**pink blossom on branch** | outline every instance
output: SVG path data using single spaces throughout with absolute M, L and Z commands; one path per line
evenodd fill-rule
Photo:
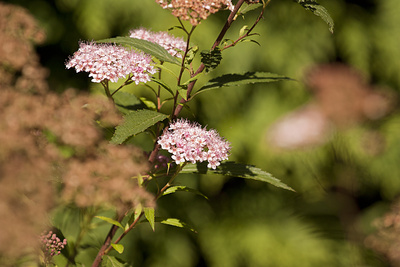
M 175 57 L 182 58 L 182 55 L 179 53 L 186 49 L 186 43 L 182 37 L 176 37 L 166 32 L 154 32 L 147 30 L 144 28 L 138 28 L 140 29 L 130 30 L 130 37 L 133 38 L 145 40 L 154 43 L 158 44 L 168 51 L 168 53 Z
M 141 52 L 137 52 L 133 50 L 129 50 L 121 46 L 110 44 L 98 44 L 94 42 L 81 42 L 79 50 L 75 52 L 73 56 L 71 56 L 65 66 L 69 69 L 75 66 L 76 72 L 84 71 L 89 73 L 89 77 L 92 77 L 92 82 L 101 83 L 104 79 L 113 82 L 117 82 L 119 78 L 124 78 L 131 74 L 131 80 L 138 84 L 141 82 L 145 83 L 149 81 L 152 74 L 156 73 L 156 68 L 150 64 L 152 63 L 151 56 Z
M 199 162 L 208 161 L 208 168 L 216 169 L 217 166 L 219 166 L 221 161 L 228 159 L 229 153 L 231 148 L 230 143 L 224 139 L 214 130 L 207 130 L 196 123 L 191 123 L 185 119 L 180 119 L 170 125 L 167 131 L 159 138 L 158 142 L 161 146 L 162 149 L 166 150 L 172 154 L 172 159 L 178 164 L 185 162 L 189 162 L 194 163 Z
M 42 249 L 47 259 L 60 254 L 62 249 L 67 245 L 67 240 L 65 239 L 64 238 L 62 242 L 52 231 L 43 234 L 40 236 L 40 240 L 42 244 Z

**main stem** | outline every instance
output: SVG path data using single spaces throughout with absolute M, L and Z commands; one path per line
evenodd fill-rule
M 235 17 L 238 11 L 244 2 L 246 0 L 239 0 L 234 9 L 230 14 L 225 24 L 216 40 L 213 45 L 211 49 L 211 51 L 215 49 L 221 42 L 226 33 L 235 19 Z M 177 117 L 181 111 L 185 103 L 189 101 L 190 99 L 191 93 L 197 81 L 197 79 L 188 84 L 187 95 L 186 99 L 181 98 L 180 104 L 176 106 L 173 116 L 173 119 Z M 205 67 L 205 66 L 202 62 L 201 64 L 197 70 L 191 77 L 193 77 L 197 75 L 203 71 Z
M 243 4 L 245 0 L 239 0 L 234 9 L 230 14 L 226 22 L 216 40 L 211 48 L 211 51 L 215 49 L 221 42 L 223 38 L 233 22 L 234 22 L 236 15 L 238 11 Z M 197 79 L 192 81 L 192 82 L 188 84 L 186 101 L 183 97 L 178 105 L 176 105 L 176 106 L 171 119 L 177 118 L 182 109 L 185 103 L 189 101 L 190 99 L 191 93 L 197 81 Z M 160 144 L 156 143 L 153 150 L 150 155 L 149 158 L 149 162 L 153 163 L 155 160 L 158 152 L 160 148 Z M 205 66 L 202 62 L 199 67 L 196 71 L 196 72 L 191 75 L 191 77 L 194 77 L 200 73 L 204 70 Z

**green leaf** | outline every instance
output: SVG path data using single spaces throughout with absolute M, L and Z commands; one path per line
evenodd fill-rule
M 271 174 L 264 171 L 251 165 L 243 164 L 232 162 L 225 162 L 218 166 L 216 170 L 208 169 L 207 167 L 207 163 L 203 162 L 204 163 L 192 164 L 188 164 L 182 169 L 181 173 L 189 173 L 212 174 L 220 174 L 230 176 L 256 180 L 269 183 L 277 187 L 293 191 L 296 191 L 282 182 L 278 179 L 272 176 Z
M 180 191 L 194 193 L 203 197 L 207 199 L 208 199 L 207 196 L 206 196 L 200 192 L 198 190 L 194 189 L 184 186 L 171 186 L 163 192 L 163 196 L 166 195 L 174 193 Z
M 165 89 L 173 96 L 174 96 L 174 94 L 172 90 L 169 85 L 168 85 L 164 82 L 161 80 L 154 78 L 151 79 L 151 80 L 156 83 L 163 87 Z
M 102 257 L 102 261 L 101 266 L 104 267 L 122 267 L 126 266 L 126 265 L 122 263 L 116 258 L 113 256 L 105 255 Z
M 180 63 L 178 59 L 169 54 L 168 51 L 158 44 L 148 41 L 140 39 L 133 38 L 126 36 L 125 37 L 119 36 L 121 37 L 110 38 L 97 41 L 99 43 L 114 43 L 125 46 L 131 47 L 142 51 L 153 56 L 161 61 L 167 62 L 179 65 Z
M 136 110 L 138 111 L 133 111 L 129 113 L 124 116 L 124 120 L 122 124 L 116 127 L 116 130 L 111 140 L 111 143 L 116 144 L 120 144 L 124 142 L 128 138 L 144 131 L 151 126 L 158 122 L 163 120 L 167 118 L 168 116 L 164 114 L 149 110 Z
M 181 219 L 171 218 L 163 218 L 157 217 L 156 220 L 156 222 L 160 222 L 160 223 L 164 224 L 181 228 L 184 228 L 196 233 L 198 232 L 195 230 L 186 223 L 180 220 Z
M 144 209 L 145 216 L 148 221 L 149 221 L 150 225 L 154 232 L 155 230 L 155 212 L 154 208 L 146 207 Z
M 260 83 L 264 83 L 293 80 L 293 79 L 280 75 L 267 72 L 247 72 L 243 74 L 226 74 L 212 79 L 195 93 L 197 94 L 209 90 L 216 89 L 221 87 L 230 86 L 237 86 L 251 84 Z
M 102 216 L 94 216 L 97 218 L 107 222 L 111 224 L 115 225 L 124 230 L 124 228 L 121 224 L 121 223 L 115 220 L 108 217 Z
M 112 242 L 111 246 L 120 254 L 122 254 L 124 250 L 124 246 L 120 244 L 113 244 Z
M 203 51 L 200 53 L 201 57 L 201 61 L 205 66 L 205 71 L 206 73 L 209 72 L 217 67 L 220 63 L 222 59 L 222 55 L 221 51 L 217 46 L 214 50 L 210 51 Z
M 322 19 L 328 24 L 330 33 L 331 32 L 332 34 L 334 30 L 334 22 L 333 20 L 326 9 L 326 8 L 321 5 L 314 0 L 293 0 L 298 3 L 304 8 L 310 11 L 315 14 L 314 15 L 318 16 Z
M 239 10 L 238 15 L 243 15 L 248 12 L 256 9 L 263 6 L 263 4 L 261 3 L 251 4 L 243 3 L 243 4 Z
M 142 102 L 134 95 L 126 92 L 120 91 L 113 96 L 114 101 L 118 109 L 119 110 L 124 114 L 126 114 L 134 110 L 141 109 L 145 107 L 144 103 Z

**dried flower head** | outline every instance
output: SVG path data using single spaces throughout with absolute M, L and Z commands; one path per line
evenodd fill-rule
M 143 53 L 125 49 L 124 47 L 111 44 L 99 44 L 92 42 L 81 42 L 80 47 L 68 61 L 65 66 L 69 69 L 75 66 L 76 72 L 84 71 L 89 73 L 89 77 L 92 77 L 92 82 L 100 83 L 104 80 L 116 82 L 121 78 L 126 78 L 129 74 L 129 78 L 137 84 L 141 82 L 145 83 L 149 81 L 152 74 L 156 73 L 156 69 L 151 63 L 151 56 Z
M 221 161 L 228 159 L 230 148 L 231 150 L 230 143 L 225 140 L 214 130 L 206 130 L 196 123 L 191 123 L 185 119 L 180 119 L 170 125 L 168 130 L 163 133 L 158 142 L 161 146 L 161 148 L 166 150 L 172 154 L 172 159 L 178 164 L 185 162 L 190 162 L 194 163 L 199 162 L 208 161 L 208 168 L 216 169 L 217 166 L 219 166 Z
M 105 141 L 92 156 L 84 159 L 74 159 L 69 162 L 68 169 L 63 178 L 64 182 L 63 199 L 68 202 L 73 202 L 79 207 L 102 206 L 115 207 L 122 212 L 141 203 L 145 206 L 153 206 L 154 197 L 138 185 L 137 179 L 132 178 L 147 169 L 147 165 L 140 161 L 142 154 L 138 149 L 128 146 L 114 146 Z
M 192 25 L 198 25 L 201 21 L 206 19 L 209 15 L 215 13 L 221 9 L 226 8 L 233 12 L 234 6 L 230 0 L 193 0 L 189 1 L 185 0 L 156 0 L 157 3 L 161 5 L 165 9 L 171 9 L 173 15 L 183 20 L 189 20 Z
M 373 223 L 376 229 L 376 232 L 366 237 L 365 242 L 366 246 L 385 256 L 391 264 L 390 266 L 400 266 L 400 242 L 399 238 L 400 232 L 400 201 L 398 200 L 392 204 L 391 210 L 381 217 L 375 220 Z
M 179 53 L 186 49 L 186 42 L 181 37 L 179 38 L 169 34 L 166 32 L 154 32 L 147 30 L 143 28 L 132 30 L 130 32 L 130 37 L 133 38 L 145 40 L 158 44 L 164 48 L 173 56 L 180 58 L 183 56 Z

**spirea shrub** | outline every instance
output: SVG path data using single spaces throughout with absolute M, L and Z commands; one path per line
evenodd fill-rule
M 58 262 L 68 265 L 122 266 L 122 260 L 110 253 L 113 249 L 119 254 L 125 253 L 121 240 L 128 237 L 130 230 L 141 231 L 136 226 L 146 220 L 155 232 L 156 222 L 194 230 L 178 218 L 160 218 L 157 213 L 157 201 L 164 196 L 179 191 L 201 193 L 194 189 L 174 183 L 180 174 L 205 173 L 220 175 L 227 175 L 266 182 L 281 188 L 294 190 L 268 173 L 248 164 L 227 161 L 232 149 L 230 143 L 219 135 L 216 129 L 208 130 L 197 123 L 181 117 L 182 109 L 190 106 L 192 99 L 203 92 L 229 86 L 290 80 L 284 76 L 264 72 L 228 73 L 210 80 L 201 87 L 197 82 L 201 74 L 210 73 L 223 62 L 223 53 L 242 42 L 253 40 L 255 26 L 261 21 L 269 1 L 249 1 L 239 0 L 234 6 L 230 0 L 206 1 L 156 0 L 161 7 L 169 10 L 177 19 L 177 26 L 168 28 L 180 31 L 183 37 L 176 37 L 167 31 L 153 32 L 144 28 L 132 30 L 128 35 L 96 41 L 84 41 L 79 43 L 79 48 L 65 63 L 67 69 L 73 68 L 77 72 L 87 72 L 92 82 L 100 84 L 104 90 L 103 96 L 96 96 L 69 90 L 60 95 L 46 91 L 36 94 L 16 92 L 9 89 L 0 91 L 1 130 L 0 169 L 3 176 L 0 180 L 0 198 L 5 205 L 0 205 L 0 231 L 8 228 L 7 234 L 0 234 L 0 257 L 8 253 L 7 249 L 20 232 L 29 244 L 40 243 L 35 232 L 46 224 L 45 215 L 55 205 L 49 224 L 57 228 L 57 233 L 68 235 L 68 242 L 62 241 L 51 232 L 41 238 L 42 246 L 47 256 L 53 258 L 43 263 L 49 266 Z M 226 22 L 210 47 L 199 49 L 191 40 L 201 22 L 220 10 L 227 10 Z M 258 15 L 251 25 L 242 27 L 236 40 L 226 40 L 225 36 L 238 15 L 245 16 L 248 10 L 258 10 Z M 141 133 L 146 133 L 152 145 L 152 149 L 145 151 L 132 145 L 136 136 Z M 153 99 L 135 95 L 135 87 L 144 85 L 154 95 Z M 20 236 L 19 242 L 12 249 L 18 252 L 25 240 Z M 91 262 L 80 262 L 89 248 L 90 252 L 85 260 Z M 102 227 L 108 224 L 110 231 L 105 235 Z M 166 150 L 171 155 L 162 154 L 160 150 Z M 320 11 L 321 7 L 315 3 L 315 10 Z M 128 86 L 133 86 L 129 92 L 124 90 Z M 76 219 L 72 224 L 69 215 Z M 254 6 L 249 9 L 245 2 Z M 94 250 L 97 255 L 90 258 Z

